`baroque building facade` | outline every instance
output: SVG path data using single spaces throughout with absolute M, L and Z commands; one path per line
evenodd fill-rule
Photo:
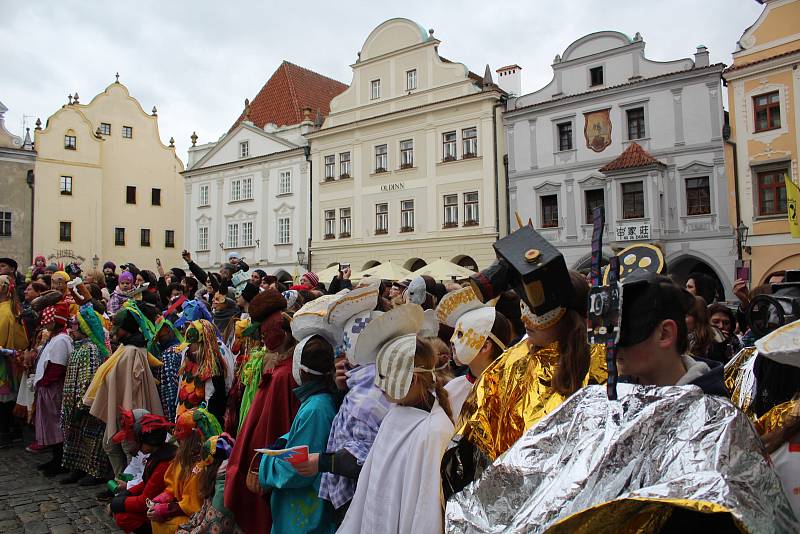
M 195 136 L 188 153 L 188 169 L 184 172 L 186 228 L 193 228 L 186 244 L 197 263 L 204 267 L 214 267 L 226 262 L 228 253 L 237 252 L 253 267 L 261 268 L 271 274 L 295 276 L 305 269 L 297 260 L 299 250 L 307 253 L 309 245 L 309 181 L 308 144 L 304 135 L 314 130 L 329 110 L 330 100 L 346 88 L 344 84 L 288 62 L 284 61 L 251 102 L 246 101 L 244 110 L 229 131 L 216 142 L 197 145 Z
M 721 85 L 722 64 L 710 64 L 707 48 L 699 46 L 693 59 L 658 62 L 645 57 L 645 43 L 638 32 L 633 39 L 616 31 L 602 31 L 583 36 L 554 58 L 552 81 L 537 91 L 509 100 L 504 118 L 508 148 L 510 213 L 517 212 L 563 252 L 569 266 L 576 269 L 589 267 L 592 232 L 592 208 L 604 205 L 606 218 L 604 255 L 609 255 L 634 242 L 655 242 L 663 251 L 671 273 L 685 279 L 690 272 L 702 271 L 716 278 L 720 290 L 731 287 L 735 257 L 734 231 L 731 223 L 722 134 L 723 120 Z
M 86 104 L 80 103 L 78 94 L 70 95 L 68 102 L 47 119 L 45 127 L 36 129 L 34 252 L 56 261 L 83 263 L 84 270 L 109 259 L 117 263 L 132 262 L 142 269 L 155 269 L 154 259 L 159 258 L 167 265 L 178 265 L 183 238 L 183 200 L 180 175 L 184 165 L 176 155 L 173 141 L 168 146 L 160 140 L 156 107 L 148 114 L 118 79 Z
M 20 271 L 24 272 L 26 261 L 31 266 L 33 257 L 32 242 L 33 189 L 35 153 L 29 130 L 26 130 L 24 138 L 13 134 L 6 129 L 4 115 L 9 109 L 0 101 L 0 191 L 0 246 L 0 255 L 16 259 L 19 263 Z
M 492 82 L 488 72 L 482 77 L 470 72 L 466 66 L 438 56 L 439 40 L 429 31 L 409 19 L 398 18 L 385 21 L 370 33 L 351 67 L 353 72 L 351 86 L 331 102 L 331 111 L 320 129 L 307 135 L 311 146 L 312 233 L 311 268 L 318 271 L 340 262 L 350 262 L 355 272 L 389 261 L 414 270 L 440 258 L 474 269 L 486 267 L 494 258 L 492 243 L 507 232 L 505 182 L 502 158 L 505 150 L 500 133 L 504 92 Z

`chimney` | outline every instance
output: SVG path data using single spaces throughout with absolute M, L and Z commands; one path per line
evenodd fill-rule
M 709 53 L 707 47 L 704 45 L 698 45 L 696 51 L 694 55 L 695 68 L 709 67 L 710 62 L 709 61 Z
M 511 96 L 516 97 L 520 96 L 521 92 L 521 66 L 515 64 L 507 66 L 495 70 L 498 76 L 497 85 L 503 90 Z

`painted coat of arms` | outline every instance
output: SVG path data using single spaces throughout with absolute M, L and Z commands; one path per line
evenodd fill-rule
M 585 120 L 584 133 L 587 147 L 596 152 L 602 152 L 611 142 L 612 125 L 610 119 L 610 109 L 605 109 L 584 114 Z

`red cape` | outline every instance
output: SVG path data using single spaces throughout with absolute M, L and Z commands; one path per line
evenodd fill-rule
M 250 462 L 255 454 L 254 449 L 269 446 L 289 431 L 293 420 L 300 406 L 300 401 L 292 391 L 297 386 L 292 376 L 292 357 L 278 363 L 274 368 L 264 371 L 261 382 L 238 436 L 228 463 L 224 497 L 225 506 L 233 513 L 239 527 L 247 534 L 265 534 L 271 531 L 271 517 L 267 499 L 248 490 L 246 486 L 246 477 Z

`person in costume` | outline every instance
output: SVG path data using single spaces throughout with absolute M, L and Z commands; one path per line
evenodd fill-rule
M 440 464 L 454 429 L 447 393 L 436 377 L 436 355 L 430 345 L 417 338 L 417 333 L 423 326 L 423 309 L 414 303 L 395 308 L 372 320 L 356 342 L 356 358 L 363 362 L 374 358 L 377 372 L 375 382 L 394 405 L 383 420 L 377 435 L 359 475 L 355 493 L 339 531 L 343 533 L 378 532 L 385 533 L 437 533 L 443 531 Z
M 254 449 L 263 447 L 275 442 L 289 430 L 300 403 L 292 391 L 297 385 L 292 377 L 292 356 L 295 342 L 292 336 L 288 318 L 283 313 L 286 307 L 286 301 L 277 290 L 267 289 L 254 298 L 250 305 L 250 313 L 254 325 L 258 324 L 261 338 L 267 352 L 261 367 L 254 370 L 252 379 L 258 387 L 248 410 L 242 409 L 244 419 L 228 464 L 224 503 L 234 514 L 241 529 L 248 534 L 262 534 L 271 528 L 271 518 L 268 502 L 262 495 L 251 492 L 246 483 L 247 475 L 255 455 Z
M 74 349 L 68 361 L 63 391 L 63 400 L 61 412 L 61 422 L 64 438 L 63 467 L 71 471 L 68 477 L 61 480 L 62 484 L 76 483 L 80 481 L 81 485 L 90 485 L 104 482 L 111 469 L 108 458 L 103 447 L 104 423 L 88 413 L 88 409 L 82 401 L 96 371 L 109 354 L 105 341 L 106 334 L 102 320 L 90 303 L 80 307 L 80 313 L 70 321 L 70 334 L 73 340 Z
M 179 372 L 180 382 L 178 393 L 178 403 L 176 415 L 180 416 L 183 412 L 196 408 L 202 403 L 208 406 L 208 410 L 219 420 L 223 419 L 227 397 L 226 384 L 226 375 L 233 371 L 228 369 L 222 355 L 213 324 L 203 319 L 191 323 L 184 334 L 188 347 L 184 350 L 182 364 Z
M 202 508 L 190 517 L 188 522 L 178 527 L 177 534 L 237 534 L 241 533 L 231 512 L 224 505 L 223 500 L 227 462 L 232 450 L 235 440 L 227 433 L 209 437 L 203 445 L 201 456 L 203 466 L 198 487 L 199 494 L 204 499 Z
M 157 415 L 163 415 L 157 382 L 150 368 L 163 365 L 155 357 L 149 354 L 146 348 L 147 343 L 140 326 L 141 313 L 130 303 L 114 316 L 114 336 L 119 343 L 119 347 L 97 370 L 82 401 L 90 408 L 90 414 L 104 422 L 106 426 L 104 437 L 104 446 L 115 474 L 121 473 L 127 464 L 127 457 L 120 444 L 112 442 L 111 438 L 117 431 L 117 415 L 119 407 L 129 410 L 140 408 Z
M 24 326 L 18 319 L 22 311 L 17 298 L 14 279 L 8 275 L 0 275 L 0 349 L 8 349 L 0 357 L 0 449 L 9 446 L 12 440 L 12 428 L 16 427 L 13 418 L 13 412 L 19 389 L 21 370 L 16 364 L 18 351 L 22 351 L 28 347 L 28 337 Z
M 51 477 L 64 472 L 62 465 L 64 435 L 60 423 L 64 384 L 68 360 L 73 350 L 73 343 L 67 331 L 69 316 L 69 305 L 63 301 L 43 311 L 41 320 L 43 325 L 50 333 L 50 337 L 38 356 L 33 383 L 35 390 L 35 416 L 36 442 L 41 446 L 51 448 L 52 456 L 50 461 L 37 467 L 47 476 Z
M 169 319 L 161 318 L 155 326 L 156 334 L 149 346 L 149 352 L 158 358 L 163 365 L 158 370 L 158 387 L 164 415 L 170 421 L 175 421 L 178 402 L 178 394 L 182 356 L 179 345 L 184 342 L 184 337 L 175 327 Z
M 165 475 L 177 451 L 175 445 L 166 442 L 168 432 L 173 429 L 173 423 L 158 415 L 152 414 L 143 409 L 129 410 L 122 409 L 120 413 L 120 429 L 111 439 L 116 443 L 125 443 L 127 450 L 133 452 L 138 451 L 148 454 L 141 481 L 137 483 L 120 484 L 124 486 L 110 501 L 110 510 L 118 527 L 128 533 L 137 533 L 150 532 L 150 521 L 147 515 L 147 502 L 155 498 L 163 492 L 166 487 Z
M 134 284 L 134 276 L 128 271 L 124 271 L 119 275 L 118 282 L 115 288 L 108 303 L 108 313 L 113 316 L 122 308 L 123 304 L 133 296 Z
M 325 451 L 332 422 L 337 410 L 337 402 L 335 398 L 333 348 L 329 342 L 319 335 L 312 335 L 299 342 L 293 352 L 293 377 L 299 385 L 293 392 L 301 404 L 288 432 L 269 448 L 282 449 L 305 445 L 310 455 L 317 455 Z M 261 459 L 259 470 L 259 483 L 265 491 L 271 492 L 272 534 L 322 533 L 335 531 L 330 503 L 319 497 L 320 477 L 318 473 L 300 473 L 286 460 L 264 454 Z
M 175 426 L 173 436 L 178 442 L 178 449 L 164 476 L 166 484 L 164 491 L 148 504 L 147 516 L 151 521 L 152 534 L 174 534 L 179 526 L 187 522 L 190 517 L 201 509 L 203 502 L 199 487 L 204 466 L 201 456 L 203 443 L 212 436 L 222 433 L 220 425 L 214 416 L 202 406 L 179 414 Z

